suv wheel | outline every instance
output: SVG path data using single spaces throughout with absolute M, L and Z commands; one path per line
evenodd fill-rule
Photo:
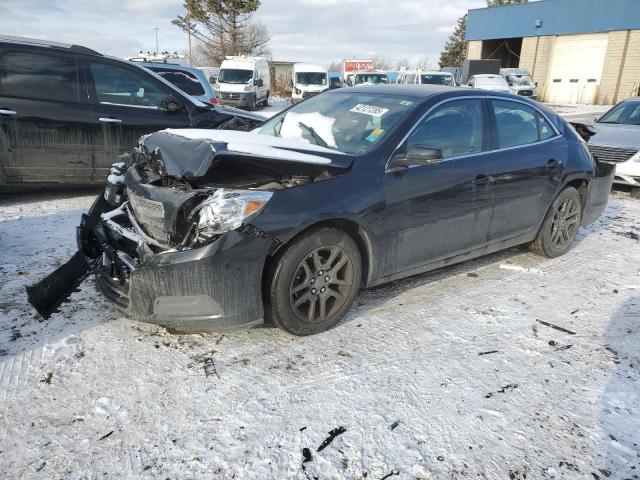
M 268 287 L 265 312 L 266 319 L 287 332 L 296 335 L 309 335 L 324 331 L 335 325 L 350 308 L 358 292 L 361 280 L 361 259 L 358 247 L 350 236 L 336 228 L 322 228 L 306 233 L 289 246 L 280 257 Z
M 567 252 L 575 238 L 582 219 L 582 207 L 581 198 L 577 190 L 573 187 L 569 186 L 562 191 L 553 202 L 538 234 L 535 240 L 530 244 L 530 248 L 534 253 L 551 258 L 557 257 Z

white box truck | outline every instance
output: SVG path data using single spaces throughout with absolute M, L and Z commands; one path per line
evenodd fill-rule
M 221 63 L 215 88 L 218 101 L 222 104 L 243 107 L 253 110 L 259 103 L 267 107 L 270 90 L 270 69 L 266 59 L 259 57 L 237 56 L 229 56 Z
M 353 85 L 353 76 L 356 72 L 360 72 L 373 71 L 375 66 L 374 60 L 370 59 L 349 59 L 343 60 L 342 71 L 342 81 L 344 85 Z
M 293 67 L 293 74 L 292 83 L 293 81 L 292 96 L 292 100 L 301 100 L 318 94 L 329 89 L 329 78 L 327 68 L 319 64 L 299 63 L 295 63 Z

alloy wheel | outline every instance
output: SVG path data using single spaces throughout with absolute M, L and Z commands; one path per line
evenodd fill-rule
M 559 206 L 555 213 L 551 226 L 551 242 L 556 247 L 564 247 L 571 242 L 579 226 L 579 207 L 577 203 L 574 199 L 567 199 Z
M 307 323 L 322 322 L 339 311 L 346 302 L 353 287 L 353 281 L 354 273 L 352 260 L 346 251 L 338 246 L 324 246 L 315 249 L 304 258 L 297 267 L 290 286 L 290 298 L 291 306 L 298 319 Z

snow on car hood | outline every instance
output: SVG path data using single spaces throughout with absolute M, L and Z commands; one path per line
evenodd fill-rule
M 139 144 L 143 149 L 154 154 L 163 167 L 162 174 L 187 179 L 204 176 L 220 157 L 241 156 L 280 162 L 288 162 L 320 166 L 347 168 L 351 165 L 352 158 L 344 153 L 308 143 L 302 139 L 276 137 L 257 133 L 226 130 L 192 129 L 167 129 L 141 137 Z
M 596 133 L 589 140 L 589 144 L 601 145 L 640 150 L 640 125 L 613 124 L 599 123 L 592 123 L 587 126 Z

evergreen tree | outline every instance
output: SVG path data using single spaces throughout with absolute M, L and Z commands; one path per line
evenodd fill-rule
M 440 56 L 439 62 L 440 68 L 455 66 L 461 66 L 466 54 L 466 45 L 465 38 L 467 14 L 459 18 L 455 30 L 446 43 L 443 51 Z

